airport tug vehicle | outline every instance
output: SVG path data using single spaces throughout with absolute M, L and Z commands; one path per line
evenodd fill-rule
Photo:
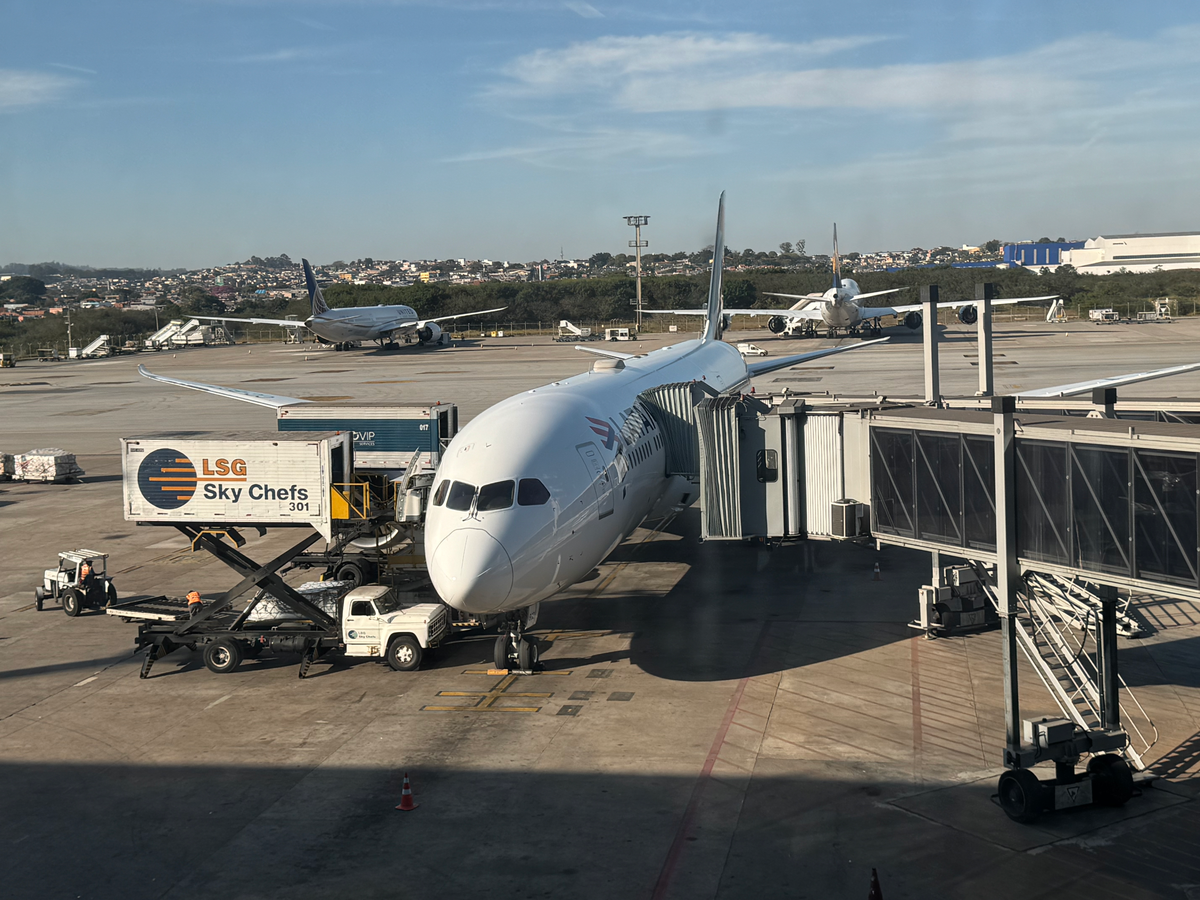
M 85 608 L 99 608 L 117 603 L 117 592 L 106 570 L 108 554 L 86 549 L 59 552 L 59 567 L 44 570 L 43 585 L 35 588 L 35 602 L 37 610 L 42 610 L 46 599 L 59 601 L 64 612 L 70 617 L 77 617 Z

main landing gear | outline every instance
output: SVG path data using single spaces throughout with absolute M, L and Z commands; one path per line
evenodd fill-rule
M 508 614 L 500 627 L 500 633 L 494 644 L 494 664 L 497 669 L 506 669 L 526 672 L 533 671 L 538 664 L 539 658 L 539 648 L 536 638 L 524 634 L 524 630 L 536 622 L 537 606 Z

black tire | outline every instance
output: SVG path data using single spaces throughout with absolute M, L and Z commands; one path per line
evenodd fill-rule
M 1034 773 L 1026 769 L 1008 770 L 1000 776 L 998 787 L 1000 805 L 1009 818 L 1020 823 L 1029 823 L 1034 821 L 1043 810 L 1045 806 L 1043 786 Z
M 525 637 L 518 643 L 518 665 L 521 671 L 532 671 L 538 662 L 539 656 L 539 649 L 536 639 L 531 637 Z
M 118 602 L 118 595 L 115 586 L 112 582 L 107 582 L 105 589 L 105 606 L 110 607 L 116 605 Z
M 386 656 L 386 660 L 391 668 L 397 671 L 412 671 L 418 669 L 422 660 L 423 652 L 418 641 L 410 635 L 399 635 L 389 645 Z
M 496 640 L 494 646 L 494 655 L 493 659 L 496 669 L 507 669 L 511 666 L 508 655 L 509 639 L 508 634 L 501 634 Z
M 43 588 L 39 587 L 35 587 L 35 606 L 37 611 L 42 611 L 44 603 L 45 595 Z
M 73 588 L 66 588 L 61 595 L 61 602 L 64 613 L 69 617 L 76 617 L 80 615 L 84 607 L 84 599 L 80 592 Z
M 1093 804 L 1099 806 L 1117 807 L 1127 802 L 1133 796 L 1133 774 L 1125 759 L 1117 754 L 1107 754 L 1094 757 L 1088 762 L 1087 771 L 1092 776 Z
M 239 666 L 243 659 L 244 653 L 242 644 L 235 640 L 223 638 L 205 645 L 203 659 L 205 666 L 211 671 L 218 674 L 224 674 L 232 672 Z
M 337 569 L 335 580 L 352 582 L 354 587 L 358 587 L 365 583 L 365 574 L 361 565 L 355 562 L 347 562 L 341 564 Z

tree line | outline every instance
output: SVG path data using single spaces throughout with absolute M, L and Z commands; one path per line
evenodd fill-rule
M 625 275 L 521 283 L 487 282 L 478 284 L 420 283 L 404 287 L 337 283 L 322 289 L 331 307 L 407 304 L 425 318 L 505 306 L 492 320 L 555 323 L 561 319 L 583 322 L 629 323 L 634 317 L 635 280 Z M 1164 296 L 1179 300 L 1178 315 L 1193 314 L 1200 299 L 1200 270 L 1167 271 L 1142 274 L 1080 275 L 1067 265 L 1054 272 L 1025 269 L 966 269 L 946 267 L 852 274 L 866 292 L 906 287 L 898 296 L 879 298 L 879 304 L 919 302 L 919 286 L 938 283 L 942 301 L 974 297 L 976 282 L 994 282 L 1001 297 L 1060 295 L 1076 310 L 1111 307 L 1130 315 L 1149 307 L 1149 301 Z M 832 285 L 830 272 L 756 269 L 725 274 L 724 301 L 727 308 L 783 308 L 791 302 L 766 295 L 770 292 L 797 294 L 825 291 Z M 149 335 L 155 328 L 155 312 L 102 308 L 72 311 L 73 337 L 77 345 L 105 333 L 124 340 Z M 702 308 L 705 304 L 709 276 L 643 276 L 643 306 L 652 309 Z M 67 338 L 65 316 L 48 316 L 19 323 L 14 319 L 0 319 L 0 346 L 60 343 Z M 311 312 L 308 299 L 247 297 L 233 316 L 305 319 Z M 226 309 L 219 299 L 196 286 L 189 286 L 178 303 L 160 304 L 159 322 L 190 314 L 223 315 Z

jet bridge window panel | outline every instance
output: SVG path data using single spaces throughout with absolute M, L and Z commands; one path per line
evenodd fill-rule
M 995 552 L 996 546 L 996 515 L 994 494 L 995 482 L 995 468 L 994 441 L 989 437 L 964 435 L 962 453 L 963 494 L 963 526 L 967 547 Z
M 1191 454 L 1177 454 L 1140 450 L 1131 452 L 1132 459 L 1134 550 L 1137 577 L 1197 586 L 1198 582 L 1197 531 L 1197 457 Z
M 908 537 L 916 537 L 915 516 L 915 492 L 913 472 L 914 452 L 914 437 L 911 431 L 880 428 L 871 428 L 872 532 Z
M 1016 444 L 1016 478 L 1018 555 L 1024 558 L 1066 566 L 1071 564 L 1069 523 L 1070 509 L 1069 498 L 1067 448 L 1066 444 L 1019 440 Z
M 961 441 L 959 435 L 928 432 L 917 432 L 915 436 L 916 504 L 916 518 L 919 539 L 962 545 L 961 462 Z
M 1070 482 L 1068 486 L 1071 502 L 1072 563 L 1085 570 L 1118 573 L 1130 571 L 1130 550 L 1129 451 L 1073 444 L 1068 447 L 1071 463 Z

